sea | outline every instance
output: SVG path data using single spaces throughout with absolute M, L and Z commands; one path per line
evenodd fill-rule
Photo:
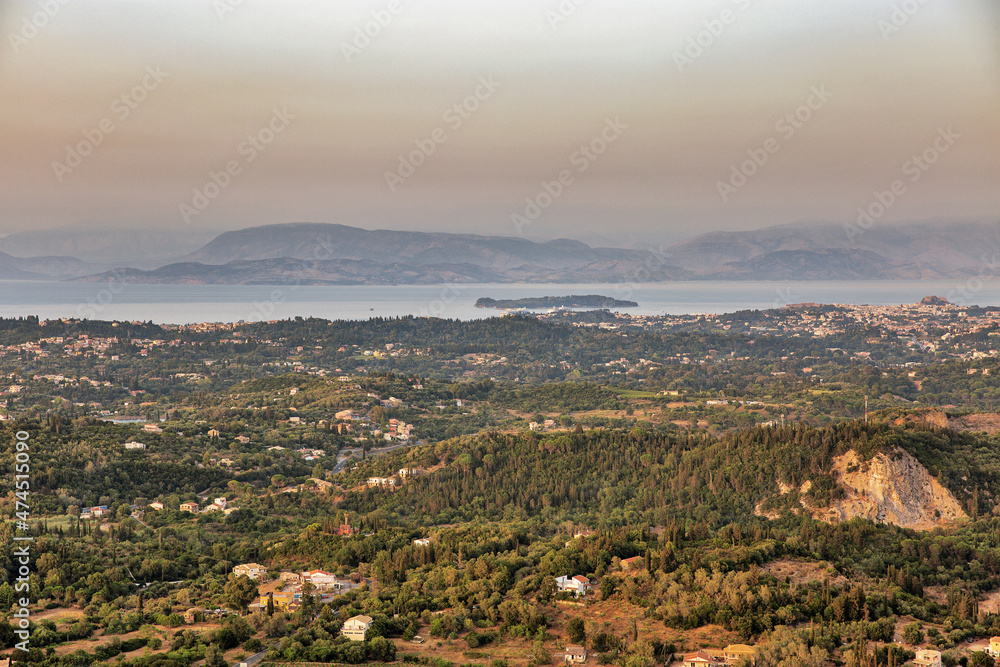
M 375 286 L 161 285 L 146 284 L 24 281 L 0 281 L 0 317 L 37 316 L 42 319 L 75 318 L 128 321 L 151 321 L 158 324 L 185 324 L 205 322 L 250 322 L 299 317 L 352 320 L 363 320 L 376 317 L 427 316 L 464 320 L 500 316 L 502 311 L 474 307 L 478 298 L 511 299 L 530 297 L 597 294 L 637 302 L 639 306 L 618 311 L 641 315 L 689 314 L 717 314 L 746 309 L 770 309 L 801 302 L 884 305 L 917 303 L 923 296 L 938 295 L 960 305 L 1000 306 L 1000 280 L 972 280 L 964 281 L 820 281 L 752 282 L 683 281 L 659 283 L 582 284 L 470 284 Z

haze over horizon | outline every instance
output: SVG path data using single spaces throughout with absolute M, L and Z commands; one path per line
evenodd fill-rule
M 702 231 L 748 229 L 805 220 L 851 221 L 897 180 L 905 184 L 880 220 L 996 217 L 1000 212 L 1000 43 L 997 9 L 987 1 L 919 2 L 758 3 L 746 0 L 660 4 L 648 0 L 479 3 L 436 2 L 322 2 L 103 0 L 53 5 L 17 0 L 0 5 L 0 91 L 6 102 L 0 137 L 7 149 L 0 159 L 0 234 L 81 223 L 152 230 L 223 230 L 293 221 L 331 222 L 363 227 L 547 238 L 566 237 L 613 245 L 686 238 Z M 554 201 L 528 224 L 517 225 L 511 216 L 533 217 L 525 199 L 541 203 Z M 760 162 L 744 185 L 731 172 L 756 155 Z M 224 187 L 199 202 L 194 190 L 211 193 L 213 173 Z M 911 159 L 930 150 L 935 163 L 915 167 Z M 594 141 L 601 154 L 581 151 Z M 902 3 L 919 8 L 899 14 Z

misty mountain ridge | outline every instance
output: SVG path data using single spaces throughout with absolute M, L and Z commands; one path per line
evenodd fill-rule
M 217 232 L 186 229 L 170 230 L 119 229 L 86 224 L 20 232 L 0 237 L 0 252 L 21 258 L 48 256 L 70 257 L 82 261 L 99 265 L 96 271 L 124 266 L 146 268 L 155 268 L 164 264 L 177 261 L 183 255 L 199 248 L 216 236 Z
M 33 257 L 17 257 L 0 251 L 0 279 L 9 280 L 62 280 L 80 277 L 109 268 L 105 265 L 101 265 L 85 262 L 74 257 L 49 256 Z
M 558 268 L 577 267 L 594 262 L 641 261 L 647 259 L 649 252 L 615 248 L 593 248 L 579 241 L 561 239 L 545 242 L 536 242 L 517 237 L 495 237 L 466 234 L 436 233 L 378 230 L 373 231 L 337 224 L 311 223 L 291 223 L 250 228 L 224 233 L 197 251 L 184 257 L 182 261 L 210 264 L 225 264 L 237 260 L 258 260 L 288 258 L 307 260 L 359 260 L 383 263 L 398 262 L 428 265 L 461 262 L 502 271 L 530 264 Z
M 1000 257 L 1000 225 L 996 222 L 965 222 L 926 221 L 909 223 L 877 223 L 866 230 L 854 225 L 824 222 L 784 225 L 743 232 L 710 232 L 670 247 L 666 253 L 667 259 L 697 278 L 723 280 L 772 280 L 959 279 L 977 275 L 991 266 L 995 268 Z
M 647 271 L 654 280 L 672 280 L 684 278 L 686 273 L 666 264 L 649 251 L 612 248 L 594 248 L 577 241 L 562 239 L 541 243 L 514 237 L 488 237 L 475 235 L 378 230 L 372 231 L 336 224 L 296 223 L 273 225 L 226 232 L 178 262 L 150 271 L 120 271 L 120 280 L 155 283 L 352 285 L 357 284 L 420 284 L 500 282 L 611 282 L 631 280 Z M 85 279 L 102 281 L 108 275 L 100 274 Z
M 135 231 L 126 252 L 134 256 L 159 243 L 158 253 L 168 258 L 155 263 L 148 255 L 143 263 L 86 262 L 74 256 L 45 253 L 32 257 L 18 256 L 5 248 L 39 250 L 79 247 L 79 237 L 48 233 L 56 239 L 46 246 L 46 232 L 25 232 L 0 239 L 0 279 L 106 281 L 115 266 L 114 278 L 139 283 L 176 284 L 423 284 L 491 282 L 564 283 L 693 280 L 881 280 L 956 279 L 996 274 L 1000 251 L 1000 223 L 935 221 L 907 223 L 878 223 L 867 229 L 826 222 L 795 223 L 742 232 L 709 232 L 656 251 L 597 247 L 566 238 L 536 243 L 526 238 L 364 229 L 331 223 L 297 223 L 266 225 L 221 233 L 183 256 L 169 258 L 168 252 L 186 248 L 169 242 L 170 232 L 152 232 L 148 239 Z M 118 233 L 108 232 L 84 244 L 89 257 L 107 257 Z

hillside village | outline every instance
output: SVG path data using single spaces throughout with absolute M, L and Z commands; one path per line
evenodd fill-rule
M 30 529 L 37 555 L 37 661 L 48 667 L 89 667 L 120 659 L 131 667 L 223 667 L 263 653 L 267 664 L 408 662 L 433 666 L 533 667 L 554 662 L 642 667 L 791 664 L 860 667 L 986 667 L 991 637 L 1000 637 L 1000 555 L 995 546 L 1000 474 L 994 438 L 1000 431 L 1000 362 L 992 358 L 993 312 L 933 303 L 876 310 L 801 304 L 771 311 L 644 321 L 606 313 L 517 316 L 467 323 L 407 320 L 370 323 L 285 322 L 164 328 L 141 323 L 12 322 L 1 325 L 4 430 L 30 433 L 33 476 Z M 13 515 L 16 496 L 12 486 L 4 499 Z M 542 335 L 548 345 L 524 345 Z

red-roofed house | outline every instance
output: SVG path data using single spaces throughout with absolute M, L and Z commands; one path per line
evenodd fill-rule
M 641 556 L 638 556 L 626 559 L 621 561 L 621 566 L 623 570 L 628 570 L 643 569 L 645 566 L 645 559 Z
M 590 587 L 590 582 L 588 578 L 581 575 L 577 575 L 573 577 L 561 576 L 556 578 L 557 591 L 562 592 L 573 592 L 577 597 L 586 595 Z

